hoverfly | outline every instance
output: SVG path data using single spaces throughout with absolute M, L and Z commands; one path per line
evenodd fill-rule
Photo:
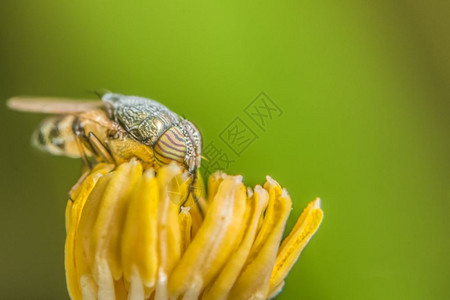
M 57 115 L 44 120 L 33 136 L 33 144 L 43 150 L 56 155 L 63 155 L 71 157 L 81 157 L 85 165 L 92 168 L 94 164 L 102 162 L 118 164 L 136 157 L 147 167 L 152 167 L 156 170 L 161 166 L 174 161 L 185 167 L 193 177 L 192 185 L 196 177 L 196 169 L 201 165 L 202 137 L 198 128 L 191 122 L 173 112 L 159 102 L 143 97 L 122 95 L 113 93 L 107 93 L 102 96 L 101 101 L 93 101 L 45 98 L 21 97 L 10 98 L 7 105 L 14 110 L 55 114 Z

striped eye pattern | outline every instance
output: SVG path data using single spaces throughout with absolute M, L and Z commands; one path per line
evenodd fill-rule
M 182 132 L 178 127 L 172 126 L 167 130 L 163 133 L 154 146 L 154 154 L 155 160 L 159 166 L 167 165 L 172 161 L 183 163 L 186 157 L 187 150 L 186 141 L 184 136 Z

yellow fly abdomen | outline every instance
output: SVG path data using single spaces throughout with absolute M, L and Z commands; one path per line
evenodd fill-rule
M 159 166 L 168 164 L 172 161 L 183 163 L 186 157 L 187 150 L 185 138 L 183 134 L 179 128 L 172 126 L 162 134 L 154 146 L 154 154 L 155 160 Z
M 77 143 L 77 139 L 72 129 L 73 128 L 73 124 L 76 120 L 76 117 L 71 115 L 65 115 L 61 116 L 56 116 L 45 119 L 33 135 L 32 139 L 33 145 L 42 150 L 55 155 L 63 155 L 71 157 L 80 157 L 80 149 Z

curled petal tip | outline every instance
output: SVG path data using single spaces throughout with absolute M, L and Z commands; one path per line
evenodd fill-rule
M 314 207 L 313 205 L 314 208 L 319 208 L 320 210 L 321 206 L 321 200 L 320 198 L 316 198 L 313 203 L 314 203 Z
M 278 182 L 274 180 L 271 176 L 267 175 L 266 177 L 267 183 L 268 183 L 272 186 L 280 186 Z
M 154 178 L 155 177 L 155 173 L 154 169 L 149 169 L 144 172 L 144 176 L 148 179 Z
M 254 189 L 256 191 L 254 192 L 261 193 L 264 191 L 265 191 L 261 185 L 256 185 Z
M 220 171 L 217 171 L 215 172 L 210 176 L 216 179 L 220 178 L 223 179 L 227 176 L 226 175 L 224 172 Z
M 254 193 L 253 194 L 253 190 L 249 187 L 247 187 L 247 196 L 248 198 L 252 197 Z

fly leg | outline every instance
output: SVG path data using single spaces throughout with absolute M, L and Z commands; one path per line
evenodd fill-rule
M 192 183 L 189 188 L 189 192 L 188 196 L 189 198 L 189 194 L 193 194 L 192 195 L 194 202 L 198 209 L 203 219 L 205 217 L 205 213 L 203 208 L 200 202 L 200 198 L 196 195 L 195 191 L 196 189 L 194 185 Z
M 69 193 L 69 199 L 73 200 L 73 193 L 85 179 L 96 164 L 100 162 L 104 162 L 108 163 L 115 164 L 115 162 L 107 147 L 100 141 L 94 133 L 90 132 L 87 137 L 79 131 L 76 133 L 77 139 L 76 139 L 82 161 L 82 165 L 84 170 L 83 174 L 77 182 L 71 189 Z
M 116 164 L 116 163 L 108 147 L 101 142 L 101 141 L 93 132 L 89 132 L 87 138 L 88 141 L 94 153 L 98 156 L 99 160 L 99 161 L 108 163 L 112 164 Z
M 86 138 L 83 126 L 79 118 L 77 116 L 72 124 L 72 130 L 76 138 L 76 141 L 82 162 L 83 171 L 87 171 L 92 170 L 96 163 L 92 156 L 93 150 Z
M 91 170 L 92 170 L 93 166 L 92 160 L 88 157 L 86 148 L 83 142 L 84 137 L 82 136 L 77 135 L 76 137 L 76 141 L 82 161 L 82 165 L 83 173 L 82 175 L 77 182 L 71 189 L 69 192 L 69 198 L 72 202 L 74 201 L 73 196 L 74 191 L 77 189 L 88 175 Z
M 204 205 L 202 205 L 203 200 L 199 198 L 196 193 L 196 190 L 198 190 L 195 185 L 197 178 L 195 170 L 191 175 L 192 176 L 192 180 L 189 185 L 188 192 L 186 198 L 183 202 L 182 205 L 186 205 L 184 204 L 189 200 L 189 196 L 192 195 L 192 198 L 195 205 L 198 209 L 203 219 L 205 215 L 205 212 Z
M 83 171 L 88 171 L 92 170 L 95 165 L 96 164 L 91 155 L 88 155 L 88 150 L 91 154 L 92 152 L 88 143 L 87 145 L 86 139 L 84 136 L 77 136 L 77 139 L 76 139 L 82 161 L 82 165 Z

